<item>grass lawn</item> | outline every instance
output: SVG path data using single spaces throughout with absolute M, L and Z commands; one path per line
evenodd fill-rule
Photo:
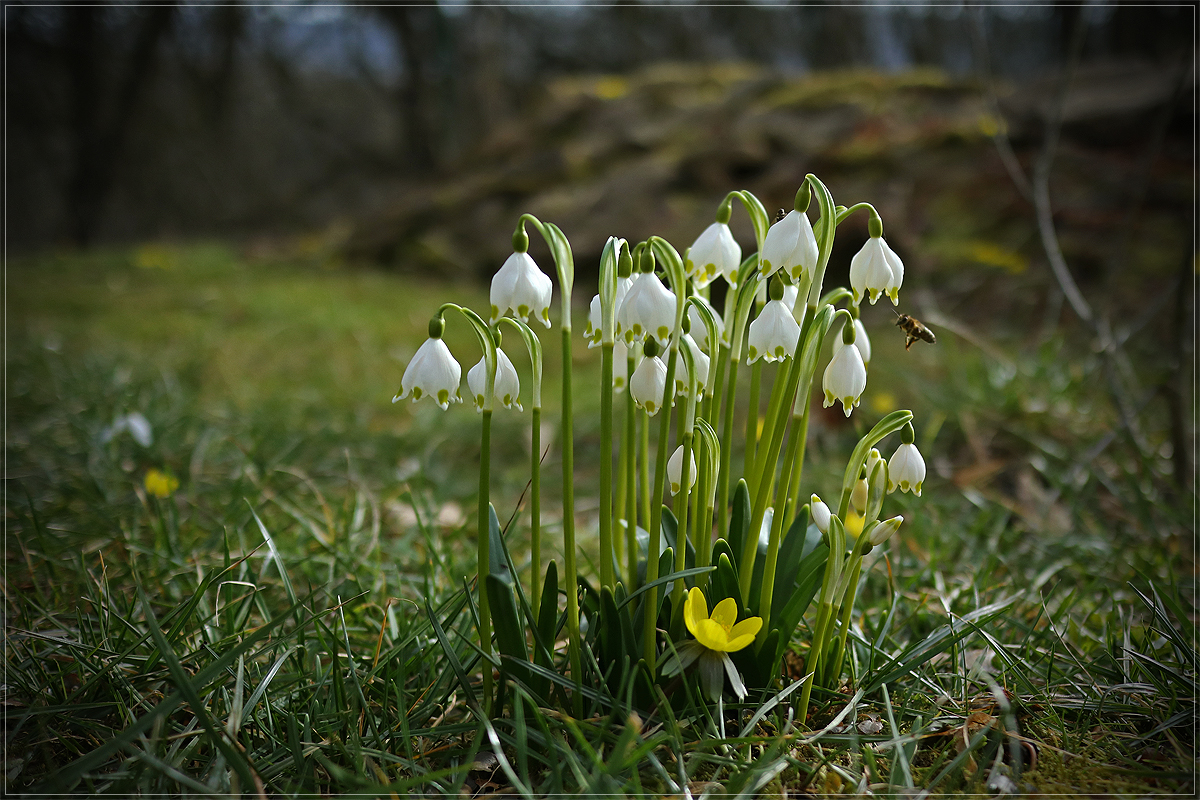
M 590 695 L 583 718 L 520 704 L 492 724 L 503 764 L 471 707 L 476 686 L 456 680 L 454 658 L 478 671 L 466 582 L 474 574 L 479 418 L 470 407 L 390 402 L 433 312 L 446 299 L 486 310 L 486 287 L 447 285 L 305 260 L 256 260 L 216 243 L 44 255 L 9 261 L 7 276 L 5 790 L 17 794 L 326 796 L 335 794 L 592 793 L 643 795 L 828 793 L 1145 795 L 1194 793 L 1196 684 L 1193 497 L 1172 480 L 1165 419 L 1127 436 L 1105 392 L 1100 358 L 1067 335 L 940 329 L 936 346 L 905 344 L 883 304 L 863 311 L 874 349 L 867 392 L 858 413 L 814 416 L 804 493 L 834 494 L 850 448 L 885 409 L 910 407 L 929 472 L 923 496 L 889 495 L 884 516 L 905 515 L 905 527 L 866 561 L 849 656 L 855 680 L 841 693 L 816 694 L 810 719 L 797 721 L 785 689 L 804 673 L 786 675 L 775 691 L 709 717 L 676 716 L 669 705 L 633 717 Z M 583 574 L 594 577 L 599 441 L 599 356 L 576 335 L 576 507 Z M 500 409 L 492 431 L 492 500 L 502 521 L 516 511 L 527 480 L 529 417 Z M 558 331 L 545 334 L 545 557 L 562 560 L 557 419 Z M 469 329 L 450 320 L 445 339 L 466 370 L 480 355 Z M 528 531 L 519 512 L 507 542 L 528 586 Z M 804 623 L 793 643 L 797 665 L 807 652 Z M 529 365 L 510 349 L 524 382 Z M 431 627 L 427 602 L 448 638 Z M 991 606 L 987 624 L 970 622 Z

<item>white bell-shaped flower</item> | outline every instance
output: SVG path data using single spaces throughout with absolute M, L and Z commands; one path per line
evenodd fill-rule
M 704 323 L 699 310 L 693 305 L 689 305 L 687 312 L 691 332 L 697 337 L 701 347 L 705 352 L 713 353 L 713 346 L 708 339 L 708 330 Z M 712 309 L 718 335 L 723 343 L 727 343 L 725 335 L 725 326 L 720 313 Z
M 827 505 L 820 499 L 818 495 L 813 494 L 810 499 L 810 514 L 813 522 L 821 533 L 828 533 L 831 517 L 831 513 Z
M 614 343 L 613 364 L 613 385 L 614 391 L 620 392 L 624 390 L 628 381 L 628 355 L 630 351 L 623 342 L 618 340 Z
M 865 389 L 867 377 L 866 369 L 858 349 L 852 344 L 838 341 L 832 358 L 823 375 L 824 407 L 831 407 L 837 399 L 842 402 L 845 415 L 849 417 L 853 408 L 859 404 L 861 395 Z
M 393 399 L 393 403 L 411 395 L 414 402 L 425 396 L 431 397 L 444 410 L 448 409 L 450 402 L 462 402 L 459 389 L 462 369 L 441 338 L 430 337 L 423 343 L 406 368 L 401 383 L 401 391 Z
M 800 335 L 800 326 L 783 300 L 772 300 L 767 302 L 759 316 L 750 324 L 748 335 L 748 356 L 747 363 L 752 363 L 761 357 L 769 362 L 782 360 L 793 355 Z
M 669 459 L 667 466 L 667 474 L 670 487 L 670 492 L 673 497 L 681 490 L 684 448 L 681 444 Z M 697 479 L 697 465 L 693 451 L 689 448 L 688 452 L 689 462 L 689 479 L 688 486 L 689 490 L 695 486 Z
M 854 319 L 855 336 L 854 345 L 858 349 L 863 361 L 865 367 L 869 367 L 871 355 L 871 348 L 869 339 L 864 326 L 860 319 Z
M 657 356 L 644 358 L 635 370 L 629 382 L 629 390 L 636 404 L 647 411 L 649 415 L 653 416 L 661 409 L 666 385 L 666 378 L 667 368 L 663 360 Z
M 698 393 L 702 395 L 708 379 L 710 366 L 710 357 L 703 353 L 698 345 L 690 334 L 685 334 L 682 339 L 685 344 L 692 353 L 697 371 L 696 380 Z M 682 355 L 678 355 L 676 365 L 676 395 L 685 395 L 688 387 L 689 374 L 685 359 Z
M 675 294 L 662 284 L 661 280 L 654 273 L 638 273 L 617 310 L 617 329 L 629 346 L 645 337 L 652 337 L 665 347 L 669 342 L 675 320 L 676 300 Z
M 727 224 L 719 222 L 714 222 L 700 234 L 689 250 L 685 262 L 685 268 L 697 287 L 702 288 L 707 285 L 719 275 L 723 275 L 731 286 L 736 286 L 738 270 L 741 262 L 741 248 L 734 238 Z
M 887 294 L 894 304 L 898 304 L 898 292 L 903 280 L 904 271 L 902 262 L 881 237 L 869 237 L 867 241 L 851 261 L 850 280 L 855 302 L 860 303 L 865 296 L 873 305 L 882 294 Z
M 760 256 L 760 270 L 764 278 L 787 266 L 787 262 L 796 247 L 800 233 L 799 215 L 793 210 L 771 225 L 766 235 Z
M 598 294 L 592 298 L 584 334 L 589 343 L 589 350 L 602 345 L 602 328 L 600 295 Z M 616 290 L 614 304 L 614 309 L 619 309 L 632 283 L 632 278 L 626 277 L 618 277 L 616 281 Z
M 813 275 L 819 255 L 819 250 L 811 224 L 806 214 L 793 210 L 769 228 L 764 244 L 760 262 L 763 276 L 769 276 L 782 268 L 794 282 L 799 282 L 805 274 Z
M 510 312 L 524 321 L 532 314 L 547 328 L 551 326 L 549 311 L 553 288 L 552 280 L 540 270 L 528 253 L 513 253 L 493 277 L 490 290 L 491 322 L 495 323 L 503 314 Z
M 873 528 L 869 536 L 868 540 L 872 546 L 878 546 L 884 543 L 894 535 L 899 529 L 904 520 L 902 516 L 897 516 L 881 522 Z
M 915 444 L 909 443 L 903 443 L 897 449 L 888 464 L 889 472 L 888 492 L 893 492 L 898 488 L 903 492 L 912 492 L 917 496 L 921 495 L 923 481 L 926 474 L 926 467 L 924 461 Z
M 505 407 L 523 410 L 519 401 L 520 387 L 518 375 L 512 362 L 502 349 L 497 348 L 497 366 L 494 384 L 494 398 Z M 484 406 L 484 395 L 486 383 L 486 360 L 482 358 L 468 371 L 467 383 L 472 395 L 477 411 L 482 411 Z

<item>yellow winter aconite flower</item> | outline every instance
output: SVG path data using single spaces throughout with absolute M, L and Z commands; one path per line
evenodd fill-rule
M 164 472 L 152 467 L 146 474 L 144 480 L 144 488 L 149 495 L 160 498 L 167 498 L 179 488 L 179 480 L 169 473 Z
M 719 602 L 710 617 L 706 600 L 701 588 L 692 587 L 684 603 L 684 619 L 687 627 L 696 639 L 682 642 L 663 666 L 663 674 L 668 677 L 676 675 L 697 663 L 701 689 L 714 702 L 720 698 L 726 677 L 738 698 L 746 698 L 747 691 L 733 662 L 728 653 L 743 649 L 753 642 L 763 623 L 762 617 L 751 617 L 737 623 L 737 602 L 728 597 Z
M 731 598 L 726 598 L 718 603 L 710 618 L 703 592 L 698 587 L 693 587 L 686 598 L 684 606 L 684 618 L 686 626 L 700 644 L 711 650 L 721 652 L 735 652 L 749 645 L 762 626 L 762 617 L 750 617 L 737 623 L 737 602 Z

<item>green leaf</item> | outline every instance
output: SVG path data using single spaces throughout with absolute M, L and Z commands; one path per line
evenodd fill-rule
M 710 566 L 708 567 L 693 567 L 677 572 L 671 571 L 648 584 L 642 586 L 622 600 L 618 600 L 618 607 L 622 607 L 630 603 L 650 589 L 675 581 L 714 571 L 716 567 Z M 673 567 L 673 560 L 671 566 Z
M 723 552 L 718 560 L 715 575 L 711 583 L 710 611 L 717 603 L 726 598 L 733 598 L 737 604 L 739 611 L 739 617 L 746 613 L 746 607 L 741 597 L 738 576 L 737 572 L 728 556 Z
M 552 667 L 552 656 L 550 652 L 557 634 L 559 621 L 558 606 L 558 583 L 556 562 L 552 560 L 547 564 L 546 574 L 540 599 L 540 606 L 537 623 L 539 638 L 544 647 L 535 648 L 534 663 L 548 669 Z M 530 688 L 538 697 L 547 697 L 549 682 L 535 676 L 530 679 Z
M 809 526 L 807 506 L 804 506 L 788 530 L 779 551 L 776 570 L 772 608 L 781 608 L 786 604 L 794 589 L 803 558 L 815 550 L 821 544 L 821 535 L 815 526 Z
M 745 537 L 751 523 L 751 502 L 748 487 L 745 479 L 739 479 L 734 495 L 727 539 L 728 545 L 731 549 L 730 558 L 733 566 L 738 567 L 738 557 L 744 550 Z
M 508 564 L 507 551 L 500 525 L 494 506 L 489 505 L 489 575 L 493 576 L 510 588 L 514 582 L 514 578 Z
M 495 636 L 500 652 L 513 658 L 528 661 L 528 655 L 524 629 L 520 622 L 511 588 L 500 578 L 495 575 L 488 575 L 484 577 L 493 620 Z
M 1018 599 L 1018 594 L 1006 599 L 980 608 L 935 630 L 922 641 L 911 646 L 882 666 L 874 674 L 866 676 L 862 685 L 867 695 L 886 683 L 891 683 L 914 670 L 939 654 L 946 651 L 956 643 L 997 616 Z

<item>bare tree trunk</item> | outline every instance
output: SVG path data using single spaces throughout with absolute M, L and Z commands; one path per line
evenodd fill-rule
M 110 193 L 125 140 L 145 87 L 154 75 L 158 44 L 170 25 L 175 9 L 173 5 L 150 6 L 142 14 L 129 58 L 118 84 L 111 114 L 106 121 L 101 118 L 103 90 L 100 83 L 105 55 L 98 39 L 101 15 L 100 7 L 83 5 L 68 8 L 65 38 L 70 80 L 73 165 L 67 188 L 67 204 L 71 239 L 82 247 L 92 242 L 106 197 Z
M 429 23 L 439 10 L 426 6 L 403 4 L 378 7 L 378 12 L 391 29 L 402 55 L 404 66 L 404 79 L 398 91 L 398 99 L 404 130 L 404 160 L 418 173 L 429 172 L 437 165 L 433 143 L 434 133 L 430 118 L 433 102 L 428 91 L 431 39 L 435 35 Z

